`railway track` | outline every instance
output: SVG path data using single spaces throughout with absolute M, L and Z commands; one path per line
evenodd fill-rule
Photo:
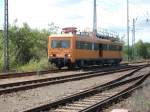
M 11 83 L 5 84 L 1 84 L 0 87 L 0 94 L 12 93 L 13 92 L 25 90 L 31 89 L 44 86 L 55 84 L 62 83 L 66 82 L 71 81 L 79 80 L 93 77 L 105 75 L 114 73 L 119 72 L 121 72 L 129 70 L 135 69 L 137 70 L 142 68 L 148 65 L 143 65 L 145 66 L 132 66 L 128 67 L 114 68 L 107 70 L 103 71 L 99 70 L 85 73 L 77 74 L 70 75 L 66 76 L 56 77 L 49 78 L 39 79 L 26 81 Z
M 133 91 L 139 87 L 140 87 L 141 83 L 150 75 L 150 73 L 146 73 L 146 72 L 140 75 L 130 78 L 133 74 L 133 72 L 136 73 L 141 69 L 136 69 L 136 70 L 117 79 L 109 82 L 105 84 L 97 86 L 87 90 L 71 95 L 58 100 L 50 103 L 49 104 L 45 104 L 28 110 L 23 111 L 26 112 L 44 112 L 42 111 L 51 112 L 98 112 L 102 111 L 105 107 L 111 106 L 112 104 L 120 101 L 124 99 L 125 98 L 129 97 Z
M 40 71 L 28 72 L 24 72 L 10 73 L 0 73 L 0 79 L 12 78 L 23 77 L 28 76 L 32 76 L 36 75 L 40 73 L 41 74 L 56 73 L 60 72 L 73 71 L 80 70 L 81 68 L 76 68 L 74 69 L 65 69 L 57 70 L 59 69 L 50 70 Z M 95 69 L 95 67 L 101 67 L 101 69 L 105 69 L 105 67 L 97 66 L 86 66 L 88 67 L 84 67 L 81 69 L 86 70 L 91 69 Z M 127 66 L 131 63 L 124 63 L 122 64 L 120 65 L 122 66 Z M 143 63 L 143 61 L 141 62 L 142 61 L 138 62 L 133 62 L 136 63 Z M 145 63 L 149 63 L 149 61 L 144 61 Z
M 33 76 L 38 74 L 42 74 L 55 73 L 61 72 L 72 71 L 80 70 L 81 68 L 76 68 L 72 69 L 65 69 L 57 70 L 59 69 L 49 70 L 41 71 L 27 72 L 12 73 L 1 73 L 0 75 L 0 79 L 13 78 L 22 77 L 29 76 Z M 108 69 L 105 67 L 97 66 L 90 66 L 86 67 L 82 68 L 82 69 L 86 71 L 87 70 L 91 69 L 95 69 L 97 67 L 97 68 L 101 67 L 102 71 L 104 69 Z M 128 64 L 122 64 L 119 66 L 128 66 Z M 113 68 L 115 67 L 110 67 Z
M 13 73 L 8 73 L 4 74 L 6 73 L 0 74 L 0 79 L 12 78 L 23 77 L 28 76 L 32 76 L 36 75 L 40 73 L 41 74 L 55 73 L 68 71 L 70 70 L 64 69 L 60 70 L 56 69 L 52 70 L 40 71 L 29 72 L 25 72 Z
M 71 71 L 80 70 L 80 68 L 77 68 L 73 69 L 65 69 L 57 70 L 59 69 L 49 70 L 41 71 L 27 72 L 11 73 L 6 73 L 0 74 L 0 79 L 13 78 L 22 77 L 29 76 L 33 76 L 38 74 L 42 74 L 55 73 L 62 72 Z M 96 67 L 94 66 L 90 67 L 92 68 L 88 67 L 85 67 L 81 69 L 86 69 L 84 70 L 91 68 L 89 69 L 93 69 Z M 122 65 L 126 65 L 128 64 L 124 64 Z M 104 67 L 103 69 L 105 69 Z

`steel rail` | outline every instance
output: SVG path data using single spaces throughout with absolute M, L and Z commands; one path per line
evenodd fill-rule
M 38 74 L 43 75 L 41 74 L 55 73 L 63 72 L 70 71 L 74 71 L 83 69 L 84 70 L 95 69 L 97 67 L 101 67 L 99 66 L 90 66 L 88 67 L 79 68 L 69 69 L 62 69 L 60 70 L 56 69 L 52 70 L 38 71 L 28 72 L 24 72 L 10 73 L 3 73 L 5 74 L 1 73 L 0 75 L 0 79 L 13 78 L 22 77 L 29 76 L 33 76 Z M 123 64 L 120 66 L 118 67 L 122 67 L 127 66 L 128 68 L 128 65 L 127 64 Z M 100 68 L 103 70 L 104 68 L 104 70 L 108 68 L 105 67 Z M 111 67 L 114 68 L 114 66 Z
M 116 68 L 110 69 L 110 68 L 106 70 L 101 71 L 101 70 L 94 71 L 83 73 L 77 73 L 70 75 L 64 76 L 66 75 L 62 76 L 52 77 L 48 78 L 36 79 L 27 81 L 19 82 L 12 83 L 2 84 L 1 83 L 0 88 L 6 88 L 4 87 L 14 86 L 28 84 L 32 84 L 34 82 L 43 82 L 57 80 L 68 78 L 71 78 L 79 76 L 83 76 L 88 74 L 92 74 L 101 72 L 104 73 L 102 72 L 107 72 L 106 75 L 109 71 L 109 73 L 114 73 L 112 71 L 120 71 L 121 69 L 121 71 L 124 70 L 122 71 L 126 70 L 124 71 L 129 70 L 137 67 L 128 67 L 126 68 L 119 68 L 120 69 L 118 70 L 118 67 L 116 70 Z
M 119 78 L 109 82 L 101 85 L 99 86 L 94 87 L 89 90 L 86 90 L 82 92 L 78 93 L 72 95 L 61 99 L 45 105 L 42 105 L 38 107 L 33 108 L 33 109 L 26 110 L 23 112 L 35 112 L 44 111 L 48 110 L 52 108 L 55 108 L 61 105 L 64 105 L 73 101 L 76 101 L 80 99 L 84 98 L 93 94 L 97 92 L 98 92 L 102 91 L 101 92 L 109 88 L 109 89 L 124 82 L 128 83 L 126 82 L 128 81 L 124 80 L 124 79 L 131 76 L 136 72 L 137 72 L 143 68 L 139 68 L 135 70 L 134 71 Z M 127 80 L 134 81 L 135 79 L 135 78 L 131 79 L 127 79 Z M 139 76 L 136 78 L 136 80 L 140 78 L 142 76 Z
M 99 71 L 89 72 L 88 73 L 76 74 L 65 76 L 57 77 L 49 78 L 41 79 L 26 81 L 21 82 L 17 82 L 13 83 L 5 84 L 0 85 L 0 94 L 3 94 L 15 92 L 25 90 L 31 89 L 35 88 L 49 85 L 54 84 L 64 83 L 65 82 L 78 80 L 94 77 L 105 75 L 111 74 L 113 73 L 125 71 L 130 70 L 134 68 L 135 70 L 135 67 L 129 67 L 131 68 L 116 70 L 117 69 L 113 69 L 113 71 L 109 70 L 111 71 L 107 71 L 105 72 L 99 73 Z M 141 66 L 139 67 L 140 69 L 144 67 L 146 66 Z M 132 73 L 134 73 L 133 71 Z
M 4 74 L 0 74 L 0 79 L 12 78 L 23 77 L 27 76 L 31 76 L 35 75 L 39 72 L 42 74 L 52 73 L 63 72 L 66 70 L 58 70 L 60 71 L 56 70 L 48 70 L 46 71 L 40 71 L 28 72 L 24 72 L 10 73 Z
M 131 86 L 120 92 L 102 101 L 97 103 L 97 104 L 91 106 L 87 108 L 80 111 L 78 112 L 95 112 L 104 110 L 104 109 L 109 107 L 110 106 L 114 103 L 117 103 L 123 100 L 124 99 L 128 98 L 130 95 L 131 97 L 131 95 L 134 91 L 135 90 L 140 87 L 141 87 L 141 85 L 148 76 L 150 76 L 150 73 L 149 73 L 145 75 L 144 75 L 141 77 L 139 77 L 138 81 Z
M 38 74 L 38 73 L 42 74 L 55 73 L 61 72 L 72 71 L 83 69 L 84 70 L 88 70 L 89 68 L 92 69 L 90 68 L 95 68 L 95 66 L 87 66 L 86 67 L 80 68 L 69 69 L 65 69 L 57 70 L 59 69 L 49 70 L 38 71 L 28 72 L 19 72 L 5 73 L 0 73 L 0 79 L 13 78 L 22 77 L 29 76 L 33 76 Z M 129 64 L 131 63 L 125 63 L 124 63 L 120 65 L 123 66 L 131 66 L 131 65 L 128 65 Z M 142 63 L 144 62 L 134 62 L 134 63 Z M 148 63 L 150 62 L 148 61 L 143 61 Z M 96 67 L 100 67 L 102 66 L 96 66 Z M 102 67 L 102 69 L 104 68 L 105 70 L 105 67 Z M 133 64 L 132 67 L 133 66 L 134 66 Z M 130 64 L 132 64 L 133 62 L 132 63 Z

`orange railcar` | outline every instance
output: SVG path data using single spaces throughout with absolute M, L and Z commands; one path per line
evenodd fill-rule
M 55 64 L 58 68 L 60 68 L 64 66 L 72 67 L 77 65 L 77 66 L 81 67 L 85 65 L 94 64 L 119 64 L 122 59 L 122 43 L 121 43 L 118 41 L 113 41 L 110 39 L 104 39 L 100 37 L 94 36 L 92 32 L 83 32 L 77 33 L 76 29 L 72 28 L 71 27 L 69 31 L 69 28 L 67 28 L 64 34 L 54 34 L 49 36 L 48 41 L 48 57 L 50 62 Z

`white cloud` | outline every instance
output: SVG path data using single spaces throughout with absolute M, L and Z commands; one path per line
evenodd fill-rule
M 88 27 L 92 28 L 93 19 L 93 0 L 79 0 L 75 1 L 67 0 L 9 0 L 9 19 L 11 24 L 14 24 L 13 23 L 16 18 L 18 19 L 18 23 L 16 23 L 20 25 L 24 22 L 26 22 L 33 28 L 47 28 L 49 23 L 53 22 L 58 26 L 62 27 L 71 26 L 75 26 L 82 29 Z M 114 0 L 97 0 L 97 18 L 98 26 L 104 28 L 116 31 L 116 32 L 119 31 L 122 35 L 127 33 L 126 32 L 126 1 Z M 145 2 L 148 4 L 144 4 L 141 0 L 141 5 L 139 0 L 137 5 L 136 2 L 130 2 L 129 8 L 130 12 L 130 27 L 132 24 L 132 19 L 138 17 L 138 19 L 135 24 L 141 23 L 140 21 L 147 17 L 147 12 L 150 12 L 150 6 L 149 2 Z M 141 38 L 139 31 L 137 31 L 137 39 Z M 147 30 L 144 30 L 146 40 L 147 40 L 146 35 L 147 37 L 148 31 Z M 145 24 L 143 24 L 143 27 L 148 28 L 150 27 L 145 27 Z M 2 10 L 1 7 L 0 10 Z

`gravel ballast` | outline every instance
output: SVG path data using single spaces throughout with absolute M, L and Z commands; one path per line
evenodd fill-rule
M 137 89 L 129 98 L 117 104 L 116 104 L 105 111 L 103 112 L 109 112 L 114 109 L 126 109 L 131 111 L 132 112 L 150 112 L 150 75 L 142 85 L 142 88 Z M 147 68 L 147 71 L 150 71 L 150 68 Z
M 63 97 L 64 96 L 68 95 L 72 93 L 78 92 L 88 88 L 96 85 L 105 83 L 115 79 L 123 75 L 124 74 L 129 73 L 129 70 L 128 72 L 116 73 L 109 75 L 101 76 L 88 79 L 81 80 L 77 81 L 68 82 L 59 84 L 42 87 L 34 89 L 24 91 L 13 93 L 2 95 L 0 97 L 0 108 L 1 112 L 16 112 L 20 111 L 25 110 L 32 107 L 37 106 L 44 103 L 50 102 Z

